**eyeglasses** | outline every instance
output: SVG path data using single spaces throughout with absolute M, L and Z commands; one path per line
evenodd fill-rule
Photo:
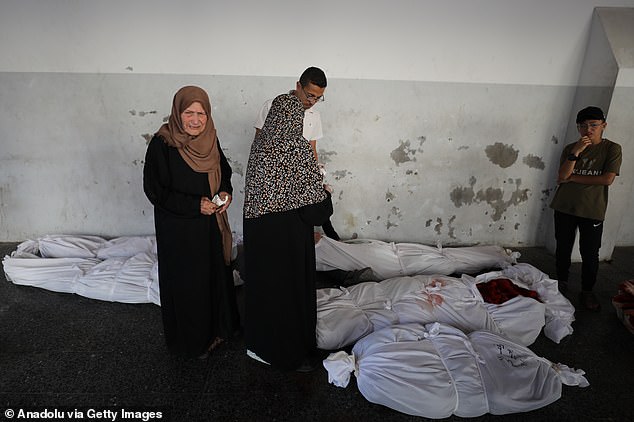
M 309 101 L 314 103 L 321 102 L 325 101 L 324 95 L 318 96 L 320 97 L 315 96 L 312 94 L 308 93 L 305 91 L 303 86 L 301 86 L 301 89 L 304 94 Z
M 593 123 L 589 124 L 577 124 L 577 128 L 580 130 L 586 130 L 590 128 L 595 129 L 600 127 L 604 124 L 602 123 Z

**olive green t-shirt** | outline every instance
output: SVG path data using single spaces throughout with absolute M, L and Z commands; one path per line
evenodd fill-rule
M 604 220 L 608 199 L 608 185 L 591 185 L 572 182 L 560 184 L 550 205 L 556 211 L 577 216 L 597 220 Z M 600 144 L 588 146 L 580 155 L 580 159 L 576 161 L 573 173 L 577 175 L 598 176 L 610 172 L 618 175 L 622 159 L 621 145 L 604 138 Z M 560 165 L 565 161 L 570 153 L 574 143 L 570 143 L 564 148 L 560 160 Z

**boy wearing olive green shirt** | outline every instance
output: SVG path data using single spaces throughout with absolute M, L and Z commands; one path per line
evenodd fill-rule
M 577 228 L 579 232 L 579 247 L 582 260 L 582 288 L 580 300 L 582 306 L 590 310 L 598 310 L 600 305 L 592 290 L 596 282 L 603 225 L 608 199 L 608 188 L 619 173 L 622 158 L 621 145 L 601 137 L 607 125 L 602 109 L 591 106 L 583 109 L 577 115 L 576 123 L 581 137 L 577 142 L 566 145 L 561 156 L 558 177 L 558 187 L 551 205 L 554 210 L 556 249 L 556 269 L 561 291 L 566 291 L 572 250 L 574 244 Z

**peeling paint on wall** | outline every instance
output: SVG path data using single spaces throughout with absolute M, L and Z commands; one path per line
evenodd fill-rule
M 459 150 L 466 150 L 470 148 L 469 146 L 464 145 L 457 148 Z
M 529 154 L 523 158 L 523 163 L 532 168 L 536 168 L 542 170 L 546 169 L 545 168 L 545 164 L 542 159 L 541 157 L 535 156 L 531 154 Z
M 426 136 L 419 136 L 418 138 L 419 144 L 418 148 L 412 148 L 410 140 L 399 140 L 400 145 L 395 149 L 391 152 L 390 156 L 397 166 L 403 163 L 413 161 L 417 161 L 415 156 L 417 152 L 423 152 L 421 147 L 426 140 Z
M 557 137 L 553 135 L 551 139 L 551 142 L 556 145 L 560 142 L 559 141 Z
M 333 155 L 337 155 L 337 151 L 331 151 L 321 150 L 321 148 L 318 152 L 319 161 L 324 164 L 330 163 L 331 161 L 331 156 Z
M 518 178 L 516 185 L 516 190 L 512 192 L 511 197 L 508 201 L 503 201 L 503 191 L 500 189 L 487 188 L 481 196 L 482 191 L 478 191 L 477 198 L 487 202 L 495 211 L 491 218 L 495 221 L 499 221 L 505 211 L 512 205 L 516 206 L 528 200 L 528 195 L 529 189 L 519 189 L 521 182 Z
M 509 180 L 509 182 L 514 182 L 516 186 L 515 190 L 511 194 L 509 200 L 504 201 L 504 189 L 489 187 L 485 189 L 481 189 L 476 193 L 473 189 L 475 182 L 475 178 L 471 176 L 470 181 L 471 186 L 467 188 L 465 187 L 458 187 L 450 192 L 450 198 L 456 207 L 480 203 L 485 202 L 493 208 L 494 212 L 492 216 L 493 221 L 499 221 L 510 205 L 516 206 L 528 200 L 528 193 L 531 189 L 520 189 L 521 179 Z M 488 215 L 487 211 L 484 215 Z
M 549 205 L 549 203 L 551 192 L 555 189 L 545 189 L 541 191 L 542 196 L 540 199 L 542 203 L 542 207 L 541 210 L 544 212 Z
M 352 174 L 352 173 L 346 170 L 339 170 L 331 173 L 334 176 L 335 180 L 339 180 L 343 178 L 347 175 Z
M 453 189 L 450 193 L 450 198 L 454 205 L 459 208 L 463 205 L 468 205 L 472 204 L 474 199 L 475 195 L 473 188 L 476 182 L 476 178 L 472 175 L 469 180 L 470 187 L 457 187 Z
M 463 205 L 468 205 L 472 204 L 474 199 L 475 194 L 472 187 L 455 187 L 450 193 L 450 198 L 454 205 L 459 208 Z
M 437 224 L 435 225 L 434 229 L 439 236 L 441 233 L 441 229 L 443 225 L 442 220 L 442 219 L 438 217 L 436 220 Z
M 450 238 L 455 239 L 456 239 L 455 232 L 455 228 L 453 225 L 454 220 L 455 222 L 456 216 L 457 215 L 453 215 L 449 220 L 448 223 L 448 227 L 449 229 L 448 234 Z
M 416 153 L 416 149 L 410 149 L 410 141 L 408 140 L 405 141 L 399 140 L 400 146 L 395 149 L 391 152 L 390 156 L 397 166 L 403 163 L 411 161 L 416 161 L 415 155 Z
M 514 164 L 517 160 L 519 151 L 513 148 L 513 146 L 497 142 L 495 144 L 486 146 L 485 151 L 487 156 L 491 162 L 503 168 L 507 168 Z
M 395 199 L 395 198 L 394 194 L 393 194 L 388 190 L 385 195 L 385 199 L 388 203 L 389 202 Z
M 542 194 L 541 201 L 545 202 L 546 200 L 547 202 L 553 189 L 545 189 L 541 191 Z
M 418 175 L 418 170 L 413 170 L 410 169 L 406 170 L 406 175 Z
M 448 226 L 448 234 L 451 239 L 456 239 L 455 232 L 456 227 L 452 226 L 456 219 L 456 215 L 452 215 L 449 219 L 447 226 Z M 434 226 L 434 230 L 437 235 L 441 235 L 442 228 L 444 225 L 441 217 L 436 217 L 436 223 Z M 425 227 L 429 227 L 432 225 L 433 219 L 428 219 L 425 223 Z
M 141 111 L 137 112 L 136 110 L 129 110 L 129 112 L 132 116 L 136 116 L 138 114 L 139 117 L 143 117 L 147 115 L 153 114 L 157 114 L 157 112 L 156 110 L 146 111 Z
M 395 206 L 391 208 L 390 213 L 388 216 L 386 224 L 386 229 L 389 229 L 388 230 L 392 227 L 397 227 L 400 225 L 396 222 L 392 222 L 390 219 L 391 216 L 396 216 L 396 218 L 400 220 L 402 219 L 402 215 L 400 209 Z

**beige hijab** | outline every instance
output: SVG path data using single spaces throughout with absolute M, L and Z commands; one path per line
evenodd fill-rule
M 212 196 L 218 191 L 221 180 L 220 154 L 218 150 L 218 145 L 216 131 L 211 114 L 211 105 L 208 95 L 203 89 L 193 86 L 184 86 L 174 96 L 171 113 L 167 124 L 162 125 L 157 134 L 161 136 L 169 146 L 176 148 L 185 162 L 196 172 L 207 173 Z M 196 137 L 187 134 L 183 128 L 181 118 L 181 113 L 194 102 L 200 102 L 208 117 L 204 131 Z M 231 258 L 232 236 L 226 211 L 221 214 L 215 213 L 221 234 L 225 263 L 229 266 Z

